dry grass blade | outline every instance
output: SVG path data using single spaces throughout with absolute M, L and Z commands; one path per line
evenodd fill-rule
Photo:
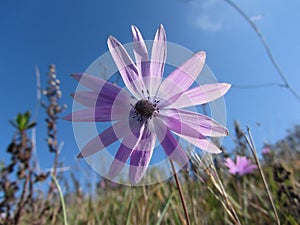
M 208 152 L 205 158 L 205 160 L 209 162 L 204 163 L 202 159 L 200 159 L 200 158 L 196 152 L 192 150 L 190 150 L 190 154 L 192 162 L 199 170 L 202 170 L 208 175 L 214 186 L 217 190 L 219 194 L 216 194 L 208 185 L 207 187 L 212 194 L 221 202 L 224 208 L 235 223 L 236 224 L 241 225 L 241 223 L 234 207 L 225 189 L 216 169 L 212 160 L 211 156 Z M 201 178 L 200 180 L 205 184 L 206 184 Z
M 262 179 L 271 204 L 274 212 L 277 224 L 280 225 L 280 222 L 276 208 L 267 183 L 265 177 L 260 163 L 257 154 L 256 149 L 254 145 L 254 141 L 253 141 L 251 133 L 249 128 L 247 129 L 248 133 L 248 137 L 245 133 L 244 136 L 246 140 L 246 141 L 250 148 L 254 158 L 257 165 Z

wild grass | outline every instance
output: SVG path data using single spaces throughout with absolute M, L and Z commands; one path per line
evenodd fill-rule
M 90 224 L 185 224 L 185 218 L 176 186 L 173 181 L 170 181 L 145 187 L 134 187 L 124 186 L 110 187 L 108 182 L 106 188 L 98 188 L 97 193 L 89 194 L 82 198 L 74 193 L 65 194 L 66 208 L 66 212 L 69 224 L 79 225 Z M 276 224 L 276 219 L 271 205 L 258 171 L 253 174 L 238 178 L 227 173 L 225 169 L 220 169 L 220 178 L 222 181 L 230 202 L 235 210 L 241 224 Z M 237 224 L 230 216 L 231 209 L 226 204 L 222 204 L 222 200 L 223 196 L 216 190 L 212 180 L 207 177 L 205 183 L 201 182 L 197 179 L 182 179 L 182 185 L 191 224 Z M 293 171 L 299 173 L 299 167 L 293 166 L 287 167 L 287 165 L 278 164 L 280 168 L 269 165 L 264 165 L 264 171 L 266 174 L 266 181 L 270 187 L 270 191 L 275 202 L 281 224 L 299 224 L 299 195 L 295 196 L 298 189 L 299 192 L 299 183 L 292 173 L 284 179 L 279 179 L 274 177 L 276 173 L 287 173 L 287 171 Z M 45 219 L 44 224 L 65 224 L 64 220 L 62 207 L 58 198 L 52 202 L 49 210 L 52 211 L 52 215 Z M 26 212 L 20 224 L 26 224 L 36 217 L 29 212 Z M 36 205 L 38 201 L 45 201 L 42 199 L 37 199 Z
M 276 218 L 262 179 L 258 170 L 253 173 L 241 177 L 229 174 L 227 169 L 222 164 L 222 159 L 218 157 L 217 161 L 220 166 L 216 167 L 214 163 L 205 172 L 201 167 L 197 166 L 195 176 L 189 176 L 182 171 L 179 175 L 189 217 L 192 224 L 276 224 Z M 64 194 L 68 224 L 80 225 L 89 224 L 185 224 L 185 218 L 177 188 L 174 179 L 170 181 L 143 187 L 132 187 L 113 184 L 107 181 L 96 189 L 96 193 L 89 193 L 79 194 L 75 191 Z M 299 224 L 300 215 L 299 208 L 299 183 L 300 163 L 298 154 L 298 158 L 269 161 L 261 158 L 262 169 L 279 217 L 281 224 Z M 63 214 L 63 207 L 57 194 L 51 202 L 46 203 L 46 199 L 41 196 L 35 198 L 34 204 L 39 205 L 49 204 L 49 208 L 43 215 L 43 223 L 31 223 L 35 224 L 66 224 Z M 19 224 L 27 224 L 38 219 L 30 212 L 25 205 L 25 211 Z
M 44 224 L 48 225 L 61 224 L 81 225 L 112 224 L 140 225 L 145 224 L 187 224 L 185 213 L 174 177 L 165 182 L 155 184 L 148 186 L 133 187 L 121 185 L 99 178 L 95 191 L 87 188 L 81 188 L 85 185 L 79 181 L 80 171 L 70 177 L 64 177 L 62 172 L 58 170 L 58 165 L 63 165 L 59 158 L 60 150 L 56 135 L 58 135 L 56 124 L 62 109 L 58 103 L 59 99 L 57 82 L 52 89 L 47 89 L 46 97 L 49 101 L 44 104 L 47 116 L 46 123 L 49 138 L 46 143 L 54 159 L 52 171 L 53 181 L 48 173 L 40 173 L 36 170 L 32 142 L 28 136 L 29 130 L 34 128 L 36 124 L 30 120 L 30 113 L 19 114 L 12 123 L 17 130 L 8 146 L 7 153 L 11 155 L 10 162 L 1 164 L 0 199 L 0 224 L 10 225 L 15 224 Z M 250 134 L 246 135 L 236 121 L 234 138 L 236 145 L 233 149 L 228 150 L 214 158 L 209 155 L 200 155 L 190 149 L 185 149 L 190 157 L 189 171 L 182 171 L 177 175 L 180 182 L 190 224 L 200 225 L 209 224 L 219 225 L 228 224 L 288 224 L 295 225 L 300 223 L 300 126 L 297 126 L 278 142 L 268 146 L 272 151 L 259 157 Z M 224 163 L 224 158 L 229 156 L 234 159 L 238 155 L 246 156 L 259 166 L 253 173 L 242 176 L 230 174 Z M 39 191 L 37 186 L 44 181 L 50 184 L 46 191 Z M 55 71 L 52 66 L 50 72 L 49 79 L 55 79 L 53 75 Z M 225 145 L 220 148 L 225 149 Z

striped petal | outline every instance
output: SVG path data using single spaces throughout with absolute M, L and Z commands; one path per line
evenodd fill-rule
M 187 156 L 187 155 L 173 135 L 170 131 L 164 124 L 160 118 L 153 118 L 153 120 L 157 137 L 161 144 L 165 152 L 169 158 L 170 159 L 174 161 L 182 168 L 182 167 L 186 167 L 189 160 Z
M 137 98 L 141 98 L 143 97 L 142 90 L 145 90 L 142 77 L 139 74 L 138 69 L 128 54 L 125 48 L 121 44 L 118 40 L 111 36 L 110 36 L 108 40 L 108 47 L 111 54 L 117 67 L 126 86 L 131 93 Z
M 222 152 L 219 147 L 218 147 L 212 142 L 204 137 L 200 138 L 195 138 L 187 136 L 181 135 L 177 135 L 179 136 L 202 150 L 207 151 L 207 152 L 217 154 Z
M 131 184 L 135 184 L 139 182 L 144 175 L 151 159 L 156 140 L 156 136 L 154 130 L 153 132 L 153 127 L 149 126 L 153 123 L 147 123 L 146 125 L 145 123 L 145 128 L 143 131 L 141 139 L 135 148 L 135 149 L 131 156 L 130 165 L 129 176 L 130 182 Z
M 115 96 L 113 94 L 109 95 L 109 97 L 102 93 L 98 93 L 90 91 L 78 91 L 70 95 L 75 99 L 73 100 L 75 100 L 81 104 L 82 104 L 88 107 L 94 107 L 108 105 L 112 105 L 116 99 L 118 97 L 118 98 L 123 97 L 123 101 L 126 105 L 127 101 L 129 105 L 130 103 L 130 96 L 123 93 L 122 92 L 122 96 Z
M 160 105 L 161 108 L 165 107 L 171 104 L 172 109 L 173 108 L 182 108 L 204 104 L 215 100 L 224 95 L 229 89 L 231 85 L 227 83 L 217 83 L 213 84 L 207 84 L 199 86 L 183 92 L 179 94 L 174 96 Z
M 106 107 L 96 108 L 90 108 L 82 110 L 77 111 L 67 115 L 67 116 L 64 117 L 65 120 L 68 120 L 74 122 L 105 122 L 112 121 L 111 114 L 111 107 L 109 106 L 104 106 Z
M 126 163 L 126 162 L 133 151 L 133 149 L 122 143 L 121 144 L 110 167 L 108 176 L 111 179 L 115 178 L 120 172 Z M 122 140 L 128 142 L 130 138 L 126 137 Z
M 135 56 L 137 68 L 139 73 L 142 77 L 146 77 L 150 76 L 150 64 L 149 60 L 148 53 L 144 40 L 139 30 L 136 26 L 132 26 L 131 29 L 132 29 L 133 39 L 134 54 Z M 148 90 L 149 86 L 145 85 Z
M 125 136 L 126 132 L 126 127 L 124 123 L 120 122 L 116 122 L 115 124 L 106 129 L 101 133 L 90 141 L 82 148 L 80 154 L 76 157 L 80 158 L 87 157 L 101 150 L 115 142 L 119 139 L 123 138 Z
M 205 64 L 205 60 L 206 56 L 205 52 L 202 51 L 194 55 L 179 67 L 175 70 L 162 82 L 160 87 L 158 91 L 158 96 L 162 97 L 164 100 L 170 102 L 169 99 L 184 91 L 185 91 L 190 88 L 190 87 L 195 81 L 202 69 Z
M 81 91 L 75 92 L 74 97 L 75 100 L 89 107 L 89 108 L 82 110 L 77 111 L 70 114 L 64 117 L 64 119 L 69 120 L 75 122 L 105 122 L 128 118 L 132 112 L 132 106 L 130 106 L 134 104 L 134 101 L 125 89 L 121 89 L 118 93 L 112 93 L 110 97 L 109 94 L 110 92 L 105 91 L 102 89 L 103 91 L 101 91 L 97 94 L 94 92 L 85 91 Z
M 75 100 L 80 103 L 88 107 L 95 107 L 98 98 L 98 94 L 96 92 L 88 91 L 78 91 L 70 95 L 75 99 L 73 100 Z
M 159 117 L 162 118 L 166 126 L 173 131 L 179 134 L 196 138 L 203 138 L 203 136 L 208 136 L 215 137 L 224 136 L 228 135 L 228 131 L 226 127 L 223 126 L 211 118 L 202 114 L 190 111 L 177 109 L 165 109 L 160 111 Z
M 92 108 L 89 108 L 71 113 L 64 117 L 65 120 L 68 120 L 74 122 L 106 122 L 118 120 L 124 118 L 125 115 L 126 117 L 126 111 L 123 106 L 111 105 L 104 105 L 104 106 Z M 113 111 L 112 109 L 113 106 Z
M 125 136 L 111 165 L 109 171 L 109 175 L 110 179 L 112 179 L 119 174 L 119 173 L 126 163 L 129 157 L 136 148 L 138 145 L 143 135 L 143 134 L 145 127 L 145 123 L 141 123 L 135 120 L 130 116 L 129 119 L 129 124 L 127 124 L 127 128 L 124 130 L 127 132 Z
M 167 49 L 166 34 L 163 26 L 161 24 L 160 26 L 156 33 L 155 38 L 153 42 L 151 57 L 150 73 L 151 79 L 148 80 L 148 89 L 150 93 L 151 97 L 155 95 L 160 84 L 163 76 L 165 64 L 167 53 Z
M 121 90 L 121 88 L 111 83 L 99 78 L 98 77 L 82 73 L 77 73 L 79 74 L 73 74 L 71 75 L 72 77 L 83 85 L 87 87 L 97 93 L 98 93 L 101 91 L 103 91 L 103 93 L 110 93 L 107 95 L 115 94 L 119 93 Z

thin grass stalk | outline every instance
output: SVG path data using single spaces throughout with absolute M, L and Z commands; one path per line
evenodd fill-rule
M 126 225 L 129 225 L 130 223 L 130 217 L 133 207 L 135 201 L 134 197 L 130 203 L 129 209 L 128 212 L 126 221 Z
M 210 162 L 210 167 L 214 173 L 214 175 L 207 169 L 206 168 L 206 173 L 209 174 L 210 178 L 211 178 L 213 183 L 221 195 L 224 197 L 225 201 L 224 203 L 226 207 L 225 206 L 226 210 L 230 212 L 229 214 L 234 220 L 236 224 L 241 225 L 241 223 L 237 214 L 234 207 L 229 199 L 226 191 L 220 178 L 212 160 L 210 156 L 209 158 Z M 215 178 L 216 175 L 216 180 Z M 200 161 L 201 163 L 201 160 Z M 227 210 L 228 209 L 230 210 Z
M 229 207 L 231 214 L 229 215 L 232 215 L 236 224 L 241 225 L 241 223 L 237 214 L 234 207 L 233 206 L 231 202 L 228 197 L 227 193 L 219 176 L 217 171 L 212 161 L 211 162 L 211 168 L 212 168 L 217 179 L 216 180 L 212 174 L 211 176 L 211 180 L 212 178 L 213 182 L 217 188 L 218 190 L 225 199 L 225 203 L 227 207 Z M 217 183 L 218 181 L 218 185 L 216 185 Z
M 198 168 L 202 168 L 205 172 L 210 178 L 213 184 L 217 190 L 219 194 L 223 197 L 223 199 L 219 198 L 217 194 L 208 186 L 206 186 L 209 190 L 222 204 L 224 208 L 227 212 L 228 214 L 235 223 L 236 224 L 241 225 L 241 223 L 237 214 L 234 207 L 233 206 L 219 176 L 212 160 L 210 156 L 208 157 L 210 166 L 209 166 L 210 170 L 208 168 L 208 166 L 204 164 L 197 154 L 191 150 L 190 154 L 191 154 L 192 163 L 194 163 Z M 196 174 L 196 175 L 200 180 L 201 182 L 205 183 L 201 177 Z M 212 170 L 214 174 L 210 171 L 211 170 Z
M 174 195 L 172 194 L 171 194 L 163 210 L 161 215 L 160 216 L 159 220 L 157 221 L 156 225 L 160 225 L 165 214 L 166 214 L 167 210 L 168 209 Z
M 242 177 L 243 191 L 243 200 L 244 214 L 244 218 L 245 224 L 248 224 L 248 202 L 247 195 L 246 186 L 245 177 Z
M 62 206 L 63 214 L 64 221 L 64 225 L 68 225 L 67 219 L 67 215 L 66 210 L 64 199 L 61 188 L 56 178 L 52 172 L 51 175 L 51 176 L 56 186 L 59 193 L 60 198 Z
M 277 225 L 280 225 L 280 222 L 275 205 L 272 198 L 271 193 L 267 184 L 263 171 L 259 160 L 257 154 L 256 148 L 254 147 L 254 143 L 250 130 L 249 126 L 247 129 L 248 135 L 244 134 L 246 141 L 249 146 L 254 158 L 259 170 L 261 176 L 269 199 L 272 206 L 273 211 L 275 215 L 275 220 L 276 218 Z
M 220 194 L 222 195 L 220 196 L 223 196 L 223 198 L 220 198 L 216 192 L 210 187 L 208 186 L 204 186 L 211 192 L 209 193 L 213 194 L 216 199 L 221 202 L 221 203 L 225 210 L 226 213 L 227 211 L 227 214 L 225 213 L 226 216 L 229 215 L 231 219 L 236 223 L 234 224 L 238 224 L 240 225 L 242 224 L 237 221 L 240 221 L 236 219 L 237 215 L 232 212 L 233 211 L 232 209 L 232 205 L 230 206 L 231 208 L 229 208 L 229 206 L 227 202 L 225 201 L 225 197 L 220 193 L 220 190 L 215 186 Z M 205 183 L 202 179 L 197 173 L 196 175 L 199 179 L 201 182 L 205 184 Z

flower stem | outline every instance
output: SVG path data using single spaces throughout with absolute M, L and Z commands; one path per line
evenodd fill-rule
M 190 220 L 189 220 L 187 208 L 185 200 L 183 194 L 182 190 L 177 174 L 172 160 L 170 158 L 170 162 L 174 175 L 174 176 L 176 183 L 177 187 L 180 197 L 181 201 L 185 216 L 186 220 L 186 224 L 189 225 L 190 225 Z
M 247 128 L 248 136 L 244 134 L 244 136 L 250 148 L 255 160 L 259 170 L 261 176 L 267 193 L 274 212 L 277 224 L 278 225 L 280 225 L 280 222 L 275 205 L 272 198 L 271 194 L 266 181 L 263 171 L 258 158 L 257 154 L 252 137 L 250 130 L 250 128 Z

